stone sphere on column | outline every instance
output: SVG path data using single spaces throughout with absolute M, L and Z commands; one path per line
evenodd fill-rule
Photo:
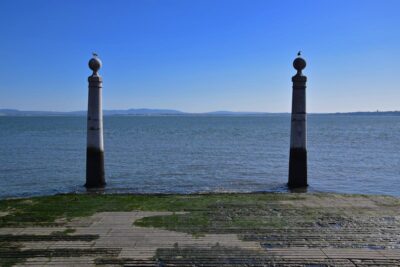
M 97 74 L 98 70 L 101 68 L 102 64 L 101 60 L 97 57 L 96 56 L 90 59 L 88 65 L 89 63 L 89 67 L 93 72 L 95 74 Z
M 299 56 L 299 57 L 296 58 L 293 62 L 293 66 L 297 71 L 301 72 L 306 66 L 306 62 L 303 58 Z

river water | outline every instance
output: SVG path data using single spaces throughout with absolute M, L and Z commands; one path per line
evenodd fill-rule
M 219 192 L 245 192 L 264 191 L 285 192 L 288 172 L 290 115 L 272 115 L 268 116 L 109 116 L 104 119 L 106 184 L 106 192 L 167 193 Z M 308 148 L 309 192 L 329 192 L 400 195 L 400 116 L 320 115 L 308 115 Z M 28 196 L 85 191 L 86 117 L 0 117 L 0 198 Z

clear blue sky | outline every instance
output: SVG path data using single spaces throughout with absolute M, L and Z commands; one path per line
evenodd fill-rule
M 307 104 L 309 112 L 325 112 L 371 110 L 400 110 L 400 0 L 337 0 L 333 1 L 303 0 L 292 1 L 212 0 L 150 0 L 114 1 L 0 0 L 0 108 L 15 108 L 25 110 L 85 110 L 87 103 L 87 76 L 91 74 L 86 64 L 95 50 L 104 63 L 100 72 L 104 80 L 103 102 L 105 109 L 146 108 L 169 108 L 192 112 L 220 110 L 247 111 L 289 112 L 291 103 L 291 76 L 295 73 L 291 63 L 300 49 L 308 63 L 305 73 L 308 77 Z

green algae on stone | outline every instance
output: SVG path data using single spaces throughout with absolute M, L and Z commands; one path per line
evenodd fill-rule
M 8 267 L 13 266 L 19 263 L 21 263 L 25 261 L 25 259 L 21 257 L 16 257 L 12 254 L 16 251 L 20 251 L 19 250 L 21 246 L 20 245 L 13 242 L 4 241 L 0 241 L 0 266 L 4 267 Z
M 12 266 L 18 263 L 22 263 L 27 260 L 25 259 L 39 257 L 43 258 L 60 257 L 71 257 L 94 256 L 101 256 L 116 257 L 120 253 L 121 249 L 90 248 L 86 249 L 65 248 L 55 249 L 30 249 L 20 250 L 19 247 L 14 247 L 6 248 L 0 247 L 0 262 L 1 266 Z
M 72 233 L 76 232 L 76 229 L 70 228 L 68 228 L 63 231 L 55 231 L 50 234 L 53 235 L 59 235 L 63 236 L 68 235 Z
M 60 234 L 40 235 L 36 234 L 30 235 L 26 234 L 20 235 L 13 235 L 9 234 L 3 235 L 0 234 L 0 242 L 27 242 L 48 241 L 92 241 L 97 239 L 100 237 L 97 235 L 88 234 L 82 235 L 68 235 Z
M 0 200 L 0 211 L 5 212 L 5 216 L 0 217 L 0 227 L 11 226 L 50 225 L 62 225 L 72 218 L 90 216 L 97 212 L 128 211 L 136 210 L 145 211 L 161 211 L 184 212 L 171 215 L 146 217 L 136 221 L 135 225 L 146 227 L 156 227 L 195 234 L 216 233 L 241 233 L 247 230 L 270 228 L 284 228 L 324 224 L 324 218 L 336 218 L 340 221 L 351 221 L 354 216 L 372 216 L 376 213 L 382 212 L 387 217 L 395 215 L 398 210 L 400 202 L 397 198 L 382 196 L 349 195 L 320 193 L 314 194 L 293 194 L 271 193 L 237 194 L 226 194 L 159 195 L 123 194 L 70 194 L 24 199 Z
M 90 216 L 97 212 L 128 211 L 136 210 L 149 211 L 206 211 L 210 205 L 214 205 L 220 203 L 230 203 L 230 205 L 240 205 L 248 203 L 253 203 L 266 204 L 272 201 L 301 199 L 302 197 L 298 195 L 268 193 L 270 194 L 221 194 L 187 195 L 142 195 L 138 194 L 134 195 L 130 194 L 70 194 L 40 197 L 35 197 L 27 199 L 9 199 L 0 201 L 0 211 L 7 212 L 5 216 L 0 217 L 0 227 L 11 226 L 23 226 L 38 225 L 42 226 L 51 225 L 59 225 L 56 220 L 62 218 L 71 219 L 77 217 L 81 217 Z

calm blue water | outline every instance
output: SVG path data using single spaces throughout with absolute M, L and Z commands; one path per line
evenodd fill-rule
M 239 117 L 106 117 L 104 122 L 107 192 L 175 192 L 180 193 L 221 191 L 226 192 L 273 191 L 286 191 L 288 165 L 290 115 L 257 117 L 247 116 Z M 349 193 L 386 194 L 400 196 L 400 117 L 390 116 L 360 116 L 310 115 L 308 122 L 309 191 L 329 191 Z M 86 140 L 86 117 L 0 117 L 0 198 L 20 196 L 45 195 L 65 192 L 84 191 Z

